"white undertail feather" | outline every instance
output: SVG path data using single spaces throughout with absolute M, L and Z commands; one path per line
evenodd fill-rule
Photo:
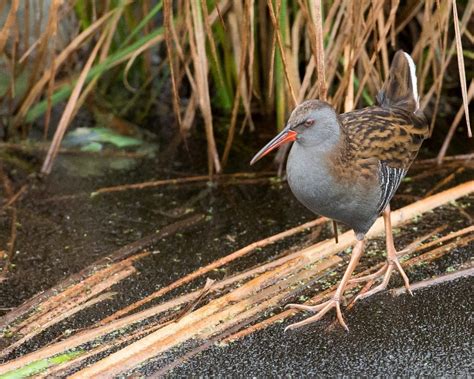
M 416 102 L 416 109 L 415 111 L 419 109 L 419 97 L 417 88 L 417 84 L 416 67 L 414 62 L 412 58 L 408 53 L 404 52 L 404 54 L 408 62 L 410 70 L 412 84 L 413 90 L 413 95 Z

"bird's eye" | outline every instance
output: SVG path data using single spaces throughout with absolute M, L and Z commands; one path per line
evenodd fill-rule
M 308 127 L 313 125 L 314 121 L 313 119 L 307 119 L 304 123 L 305 126 Z

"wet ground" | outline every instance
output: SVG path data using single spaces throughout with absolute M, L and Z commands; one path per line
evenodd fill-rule
M 471 376 L 474 372 L 473 351 L 474 347 L 473 319 L 474 304 L 470 300 L 474 295 L 474 281 L 473 277 L 419 291 L 413 298 L 405 295 L 394 298 L 390 295 L 383 294 L 361 303 L 346 316 L 351 332 L 347 333 L 341 328 L 326 330 L 329 320 L 302 329 L 285 333 L 283 329 L 288 323 L 278 324 L 224 347 L 214 346 L 173 370 L 168 376 L 189 377 L 197 374 L 252 377 L 259 376 L 362 376 L 367 377 L 384 376 Z
M 85 156 L 61 156 L 51 177 L 43 180 L 31 179 L 33 185 L 18 205 L 18 229 L 12 266 L 6 280 L 0 284 L 0 307 L 3 313 L 120 247 L 155 232 L 165 226 L 193 214 L 206 215 L 203 222 L 153 246 L 155 253 L 135 264 L 140 274 L 128 278 L 114 288 L 119 294 L 111 301 L 100 303 L 41 335 L 13 353 L 12 357 L 22 355 L 62 335 L 65 329 L 75 329 L 88 326 L 117 310 L 196 269 L 243 246 L 314 218 L 312 214 L 295 201 L 285 183 L 275 179 L 239 180 L 213 185 L 205 183 L 127 191 L 90 197 L 90 193 L 101 187 L 160 178 L 187 176 L 182 166 L 169 166 L 165 169 L 154 161 L 131 162 L 127 169 L 115 170 L 106 164 L 97 168 L 96 158 Z M 348 334 L 338 328 L 326 331 L 327 321 L 298 331 L 283 333 L 284 325 L 278 324 L 224 347 L 214 346 L 179 365 L 169 375 L 211 374 L 256 376 L 289 375 L 468 375 L 474 373 L 473 360 L 472 316 L 473 278 L 468 278 L 419 291 L 414 297 L 382 294 L 358 305 L 346 317 L 351 330 Z M 422 217 L 424 221 L 403 229 L 397 235 L 396 244 L 401 247 L 440 224 L 449 224 L 448 230 L 456 230 L 469 225 L 468 218 L 459 215 L 459 207 L 472 216 L 474 204 L 472 196 Z M 435 263 L 408 273 L 412 281 L 421 280 L 468 263 L 474 258 L 472 244 L 452 252 Z M 232 272 L 273 257 L 292 244 L 304 245 L 314 242 L 309 234 L 291 238 L 248 257 L 229 267 Z M 416 187 L 409 181 L 402 184 L 399 193 L 419 197 L 456 168 L 417 181 Z M 181 357 L 187 346 L 145 366 L 137 373 L 150 374 Z M 10 236 L 10 214 L 5 211 L 0 216 L 0 237 L 3 247 Z M 474 172 L 467 170 L 454 177 L 449 186 L 472 179 Z M 407 204 L 408 196 L 395 198 L 394 209 Z M 365 256 L 365 264 L 382 261 L 383 256 Z M 324 228 L 318 239 L 330 237 L 331 231 Z M 391 286 L 402 285 L 398 277 L 391 282 Z M 231 272 L 215 272 L 216 279 Z M 78 170 L 87 167 L 87 176 L 82 176 Z

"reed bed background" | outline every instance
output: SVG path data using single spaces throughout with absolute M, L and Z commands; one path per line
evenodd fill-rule
M 450 0 L 401 1 L 397 0 L 191 0 L 144 0 L 140 1 L 122 0 L 95 1 L 77 0 L 0 0 L 0 109 L 4 140 L 27 138 L 31 130 L 40 128 L 44 138 L 51 143 L 41 170 L 49 174 L 66 131 L 80 108 L 98 101 L 107 104 L 111 113 L 141 125 L 154 107 L 174 114 L 176 122 L 176 142 L 188 138 L 194 125 L 199 125 L 197 133 L 203 133 L 207 140 L 208 174 L 221 172 L 228 162 L 236 133 L 255 132 L 254 115 L 263 115 L 271 128 L 282 128 L 289 111 L 298 103 L 307 98 L 325 99 L 342 112 L 361 106 L 371 105 L 388 71 L 391 53 L 400 47 L 411 53 L 417 65 L 422 108 L 430 118 L 432 127 L 442 128 L 447 137 L 439 155 L 441 160 L 457 127 L 465 115 L 469 130 L 468 105 L 474 92 L 472 81 L 473 37 L 468 27 L 472 22 L 473 0 L 455 2 Z M 445 85 L 463 95 L 463 102 L 452 124 L 436 125 L 436 116 L 444 105 L 442 101 Z M 215 124 L 215 114 L 226 114 L 230 122 Z M 60 108 L 59 121 L 52 126 L 52 113 Z M 226 136 L 223 143 L 217 144 L 215 136 L 217 132 Z M 118 102 L 116 94 L 118 89 L 127 94 Z M 158 96 L 158 87 L 165 96 Z M 457 63 L 459 71 L 453 69 Z

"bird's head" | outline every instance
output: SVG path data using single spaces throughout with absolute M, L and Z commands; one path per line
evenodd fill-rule
M 282 145 L 294 141 L 305 146 L 317 145 L 338 137 L 339 125 L 336 113 L 333 107 L 329 104 L 323 101 L 317 100 L 307 100 L 296 107 L 291 114 L 284 129 L 257 153 L 250 162 L 251 165 L 273 150 Z

